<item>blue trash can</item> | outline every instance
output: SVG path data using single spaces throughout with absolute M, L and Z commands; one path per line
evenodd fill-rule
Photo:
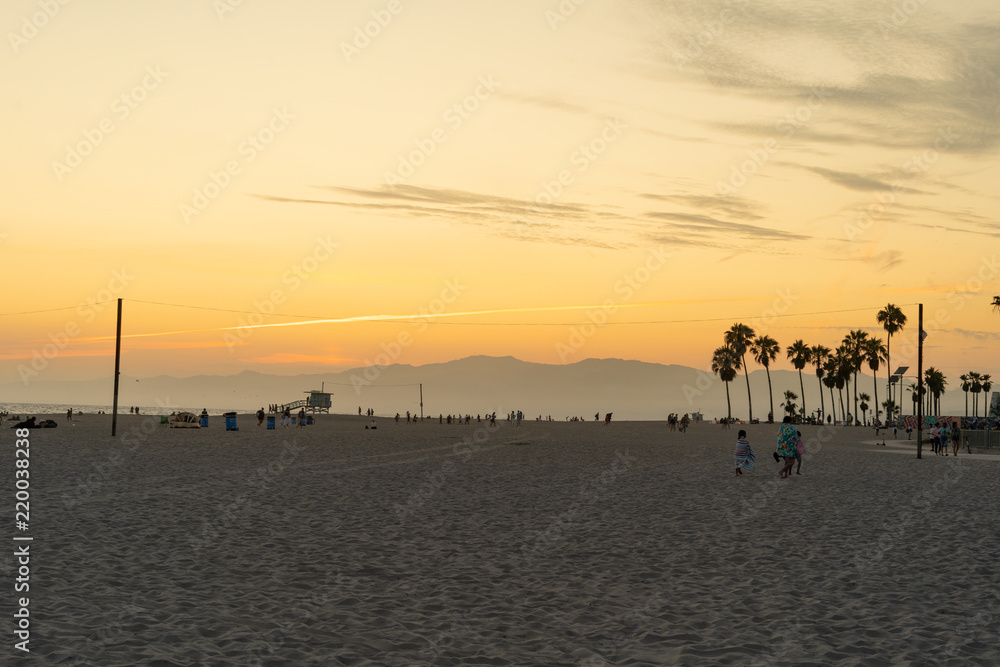
M 200 419 L 200 427 L 205 428 L 209 427 L 208 426 L 208 417 L 202 416 Z
M 266 429 L 270 430 L 274 430 L 276 427 L 275 420 L 275 416 L 272 415 L 267 417 Z
M 226 416 L 226 431 L 238 431 L 239 429 L 237 425 L 237 417 L 232 417 Z

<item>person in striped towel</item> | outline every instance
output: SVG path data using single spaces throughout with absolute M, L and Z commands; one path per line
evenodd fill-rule
M 752 471 L 755 466 L 755 455 L 747 439 L 747 435 L 745 430 L 738 431 L 738 438 L 735 453 L 735 476 L 741 475 L 743 470 Z

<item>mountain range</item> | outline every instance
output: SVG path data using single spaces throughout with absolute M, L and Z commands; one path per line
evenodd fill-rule
M 306 391 L 323 389 L 333 395 L 331 412 L 352 414 L 372 407 L 379 416 L 420 412 L 421 385 L 426 415 L 523 411 L 527 418 L 541 416 L 561 420 L 575 416 L 593 420 L 595 413 L 614 412 L 614 419 L 661 420 L 671 413 L 703 412 L 707 420 L 727 415 L 726 385 L 710 372 L 689 367 L 618 359 L 588 359 L 563 366 L 521 361 L 513 357 L 474 356 L 448 362 L 417 366 L 398 364 L 351 369 L 343 372 L 286 376 L 247 371 L 228 376 L 155 377 L 139 378 L 121 375 L 119 398 L 120 412 L 133 405 L 150 408 L 163 404 L 189 409 L 253 411 L 271 404 L 289 403 L 306 397 Z M 0 384 L 0 402 L 27 404 L 111 405 L 113 390 L 112 377 L 83 381 L 37 380 L 26 386 L 19 382 Z M 802 399 L 798 372 L 774 369 L 770 372 L 775 414 L 782 415 L 784 390 L 792 390 Z M 749 373 L 754 417 L 765 420 L 770 408 L 767 377 L 763 368 Z M 741 373 L 729 386 L 733 417 L 748 418 L 746 381 Z M 802 373 L 806 409 L 811 413 L 821 406 L 816 375 L 808 368 Z M 943 408 L 953 414 L 964 414 L 964 394 L 954 389 L 942 397 Z M 859 374 L 859 391 L 874 395 L 871 375 Z M 885 378 L 879 377 L 878 401 L 885 400 Z M 829 410 L 830 392 L 824 386 L 823 400 Z M 854 399 L 845 393 L 844 402 L 849 412 Z

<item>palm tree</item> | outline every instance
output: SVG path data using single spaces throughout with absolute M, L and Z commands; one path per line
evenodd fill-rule
M 731 347 L 740 359 L 741 363 L 745 372 L 748 395 L 748 402 L 749 422 L 753 422 L 752 411 L 752 402 L 748 374 L 748 369 L 745 360 L 745 354 L 755 337 L 755 333 L 753 329 L 747 325 L 739 323 L 735 323 L 724 335 L 724 341 L 727 346 Z M 740 366 L 737 364 L 736 369 L 738 370 Z
M 728 386 L 731 381 L 735 378 L 739 362 L 739 358 L 732 349 L 727 346 L 723 346 L 716 349 L 713 354 L 711 368 L 714 373 L 718 374 L 721 380 L 725 383 L 727 399 L 727 419 L 732 419 L 730 398 Z
M 836 361 L 836 369 L 835 373 L 836 381 L 836 386 L 838 390 L 841 410 L 842 420 L 846 425 L 848 413 L 845 408 L 843 397 L 843 390 L 847 385 L 848 391 L 848 395 L 850 395 L 850 387 L 849 383 L 851 371 L 851 366 L 849 358 L 849 351 L 845 345 L 840 345 L 833 356 Z
M 991 304 L 994 310 L 995 310 L 1000 313 L 1000 296 L 994 296 L 992 301 Z
M 886 358 L 887 378 L 892 372 L 889 353 L 892 335 L 899 332 L 905 325 L 907 321 L 906 315 L 894 304 L 888 304 L 885 308 L 877 313 L 877 322 L 883 326 L 887 333 L 886 354 Z M 892 383 L 887 379 L 889 397 L 892 400 Z
M 849 359 L 854 377 L 854 413 L 855 420 L 858 406 L 857 379 L 857 374 L 861 369 L 862 364 L 864 361 L 864 346 L 868 336 L 867 332 L 860 330 L 853 330 L 844 338 L 843 343 L 849 347 Z
M 932 407 L 935 416 L 939 416 L 940 406 L 940 396 L 944 393 L 947 382 L 943 373 L 933 367 L 929 367 L 925 372 L 925 379 L 930 395 L 929 397 L 930 401 L 928 413 L 930 413 Z
M 769 389 L 770 408 L 769 419 L 769 423 L 773 422 L 774 411 L 773 410 L 773 395 L 771 381 L 769 373 L 769 364 L 775 360 L 780 347 L 776 340 L 766 335 L 757 338 L 753 341 L 750 347 L 756 361 L 764 367 L 767 374 Z
M 960 386 L 965 394 L 965 418 L 968 418 L 968 396 L 971 386 L 969 374 L 968 373 L 960 375 L 960 379 L 962 384 Z
M 864 425 L 867 425 L 867 421 L 866 414 L 869 407 L 868 402 L 872 398 L 866 393 L 861 393 L 859 396 L 861 402 L 860 405 L 863 415 L 863 419 L 862 421 Z
M 984 394 L 984 412 L 986 417 L 990 417 L 990 409 L 993 405 L 990 401 L 990 391 L 992 388 L 991 374 L 983 374 L 980 380 Z
M 794 418 L 797 408 L 796 404 L 793 402 L 799 398 L 795 393 L 787 389 L 784 393 L 785 402 L 782 405 L 789 416 Z
M 941 396 L 945 391 L 947 384 L 946 376 L 939 370 L 935 375 L 934 388 L 938 390 L 935 393 L 935 416 L 940 416 L 941 404 Z
M 803 408 L 803 415 L 805 410 L 804 387 L 802 377 L 802 369 L 810 362 L 811 354 L 811 349 L 800 338 L 786 348 L 787 357 L 798 371 L 800 382 L 800 389 L 802 392 Z
M 887 400 L 882 403 L 883 408 L 885 409 L 885 413 L 887 417 L 887 424 L 893 420 L 893 415 L 895 414 L 896 408 L 893 400 Z
M 970 391 L 973 395 L 973 416 L 978 417 L 978 396 L 982 389 L 982 376 L 977 372 L 969 372 Z
M 836 387 L 838 392 L 841 410 L 842 419 L 841 421 L 846 424 L 848 420 L 849 413 L 846 411 L 844 403 L 843 392 L 847 380 L 845 374 L 838 374 L 835 379 Z
M 864 344 L 864 353 L 869 367 L 873 372 L 873 387 L 875 399 L 875 411 L 874 420 L 879 421 L 878 410 L 877 379 L 877 373 L 881 361 L 885 360 L 887 351 L 880 338 L 868 338 Z
M 823 367 L 823 371 L 825 376 L 821 378 L 822 383 L 829 388 L 831 399 L 831 410 L 834 424 L 836 421 L 836 403 L 834 399 L 833 390 L 837 383 L 837 361 L 832 357 L 828 357 Z
M 911 383 L 907 389 L 912 392 L 911 398 L 913 405 L 913 415 L 916 416 L 917 412 L 917 406 L 919 400 L 920 402 L 922 392 L 925 391 L 925 387 L 919 387 L 915 384 Z
M 825 416 L 825 408 L 822 391 L 823 385 L 822 379 L 825 373 L 824 365 L 830 354 L 830 349 L 822 345 L 815 345 L 810 350 L 810 361 L 816 365 L 816 373 L 819 383 L 821 402 L 821 409 L 819 414 L 821 423 Z

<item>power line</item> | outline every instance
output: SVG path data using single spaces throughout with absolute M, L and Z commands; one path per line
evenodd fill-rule
M 726 321 L 752 320 L 762 317 L 760 315 L 745 317 L 730 317 L 691 319 L 642 321 L 606 322 L 601 326 L 616 325 L 676 324 L 689 323 L 698 323 Z M 575 322 L 563 323 L 530 323 L 460 322 L 434 321 L 426 324 L 473 326 L 571 326 L 579 323 Z M 767 317 L 794 317 L 857 312 L 876 310 L 883 306 L 848 309 L 767 315 Z M 377 320 L 382 322 L 405 323 L 409 320 Z M 902 304 L 908 306 L 917 304 Z
M 75 306 L 71 306 L 47 309 L 40 310 L 5 313 L 0 313 L 0 317 L 5 316 L 13 316 L 39 314 L 69 310 L 73 310 L 85 306 L 91 306 L 104 305 L 114 303 L 114 301 L 103 301 L 101 302 L 89 302 Z
M 139 303 L 162 306 L 193 309 L 238 314 L 263 314 L 259 311 L 249 311 L 211 307 L 183 304 L 179 304 L 133 299 L 125 299 L 125 301 Z M 321 319 L 321 316 L 284 314 L 277 313 L 273 313 L 268 316 L 310 319 Z
M 697 323 L 760 318 L 758 315 L 746 317 L 727 317 L 640 321 L 608 322 L 604 324 L 627 325 Z M 440 324 L 456 326 L 567 326 L 575 323 L 502 322 L 464 322 L 432 321 L 424 320 L 425 324 Z M 240 314 L 252 314 L 261 315 L 260 311 L 246 311 L 211 307 L 128 299 L 133 302 L 172 307 L 186 308 Z M 845 309 L 768 315 L 768 317 L 794 317 L 869 311 L 878 309 L 884 306 L 874 306 Z M 268 317 L 283 317 L 301 319 L 328 320 L 339 319 L 329 316 L 307 315 L 282 313 L 269 313 Z M 405 319 L 382 319 L 360 320 L 368 322 L 405 323 L 429 317 L 430 314 L 421 314 Z M 663 304 L 652 303 L 650 304 L 621 304 L 614 307 L 662 307 Z M 596 305 L 594 306 L 572 306 L 571 308 L 583 309 L 587 308 L 600 309 L 605 306 Z M 552 310 L 568 308 L 564 306 L 553 306 Z M 439 313 L 436 317 L 447 317 L 448 313 Z M 918 304 L 914 303 L 901 306 L 914 306 Z M 495 314 L 490 311 L 482 314 Z
M 309 320 L 302 325 L 315 324 L 346 323 L 352 321 L 379 322 L 399 324 L 414 323 L 457 326 L 508 326 L 525 327 L 554 326 L 559 327 L 586 324 L 590 322 L 488 322 L 446 321 L 438 318 L 453 316 L 447 313 L 421 314 L 403 318 L 384 318 L 380 316 L 360 316 L 356 318 L 333 318 L 320 316 L 269 312 L 268 316 Z M 606 321 L 601 326 L 630 326 L 726 322 L 759 319 L 762 315 L 744 317 L 691 318 L 685 319 L 627 321 Z M 127 301 L 159 306 L 202 310 L 235 314 L 262 315 L 259 311 L 250 311 L 132 299 Z M 883 306 L 792 313 L 780 313 L 768 314 L 767 318 L 780 318 L 801 317 L 871 311 Z M 125 337 L 150 337 L 237 329 L 243 327 L 221 327 L 215 328 L 130 334 Z M 5 315 L 21 315 L 54 312 L 73 309 L 78 306 L 0 314 Z M 595 305 L 591 306 L 552 306 L 551 310 L 580 310 L 587 309 L 600 310 L 607 306 Z M 662 307 L 669 304 L 659 303 L 618 304 L 614 308 L 625 307 L 635 308 Z M 265 328 L 282 326 L 281 322 L 272 324 L 250 325 L 249 328 Z M 481 314 L 502 314 L 494 309 Z M 454 313 L 454 316 L 462 315 L 477 314 L 473 312 Z M 105 301 L 89 305 L 105 305 L 113 301 Z M 508 312 L 516 312 L 520 309 L 499 309 Z M 529 309 L 536 311 L 545 311 L 546 307 Z M 918 304 L 902 304 L 902 306 L 913 306 Z
M 390 385 L 384 384 L 377 384 L 372 383 L 368 384 L 365 384 L 365 388 L 378 387 L 409 387 L 420 386 L 420 383 L 404 384 L 394 384 Z M 329 384 L 332 386 L 356 386 L 351 383 L 340 383 L 324 382 L 324 384 Z

